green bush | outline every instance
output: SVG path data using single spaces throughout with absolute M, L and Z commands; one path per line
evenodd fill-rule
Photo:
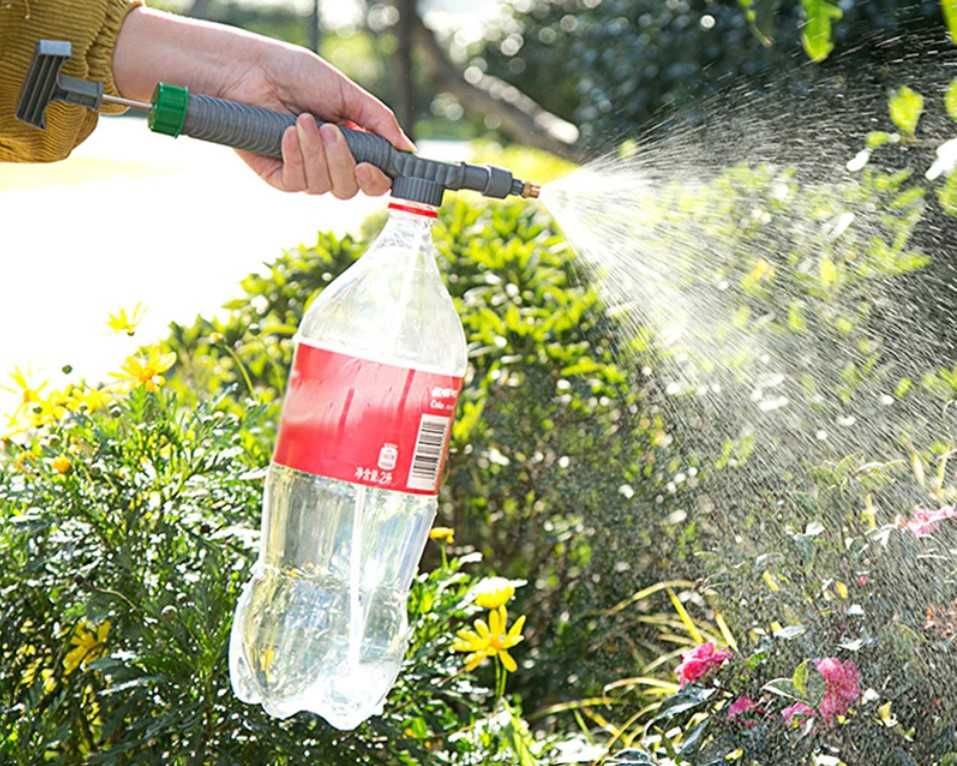
M 127 396 L 113 395 L 104 409 L 74 404 L 56 423 L 41 428 L 27 446 L 8 446 L 0 482 L 0 590 L 5 608 L 0 624 L 1 760 L 5 763 L 225 764 L 248 763 L 423 763 L 436 750 L 435 763 L 507 763 L 507 731 L 462 736 L 494 703 L 492 692 L 460 670 L 459 659 L 449 652 L 455 632 L 479 611 L 467 596 L 474 580 L 467 570 L 471 559 L 453 558 L 417 578 L 410 601 L 413 636 L 402 677 L 390 696 L 387 712 L 351 733 L 336 732 L 312 715 L 278 722 L 257 708 L 243 705 L 230 692 L 227 667 L 228 640 L 233 610 L 255 557 L 261 498 L 262 434 L 266 409 L 249 403 L 241 417 L 223 411 L 221 399 L 185 408 L 175 395 L 138 388 Z

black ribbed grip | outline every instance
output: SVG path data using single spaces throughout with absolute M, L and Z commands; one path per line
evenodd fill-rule
M 286 129 L 295 124 L 296 116 L 204 95 L 191 95 L 182 133 L 193 138 L 280 159 L 282 138 Z M 394 179 L 403 176 L 433 181 L 450 190 L 471 189 L 493 197 L 503 198 L 511 192 L 512 176 L 506 171 L 463 164 L 452 164 L 421 158 L 414 154 L 397 150 L 385 139 L 375 134 L 343 128 L 342 132 L 356 161 L 372 164 Z

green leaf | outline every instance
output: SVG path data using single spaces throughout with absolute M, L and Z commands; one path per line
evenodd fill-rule
M 950 33 L 952 41 L 957 45 L 957 0 L 941 0 L 943 13 Z
M 762 690 L 786 699 L 797 700 L 801 700 L 801 695 L 796 688 L 792 680 L 788 678 L 777 678 L 770 681 L 763 686 Z
M 945 104 L 948 115 L 953 119 L 957 121 L 957 78 L 950 85 L 945 97 Z
M 889 109 L 891 120 L 900 131 L 907 136 L 914 136 L 924 107 L 924 97 L 907 86 L 902 86 L 892 97 L 889 103 Z
M 509 722 L 504 730 L 507 740 L 516 757 L 516 766 L 538 766 L 538 762 L 531 751 L 531 747 L 534 743 L 525 722 L 508 703 L 504 703 L 509 713 Z
M 680 715 L 696 709 L 706 704 L 716 692 L 715 688 L 706 688 L 690 684 L 674 695 L 664 700 L 655 716 L 650 720 L 649 725 L 662 721 L 669 721 Z
M 803 303 L 800 301 L 793 301 L 789 307 L 788 312 L 788 326 L 791 331 L 795 333 L 799 333 L 804 332 L 807 328 L 807 323 L 803 311 Z
M 792 675 L 791 683 L 799 695 L 805 695 L 807 690 L 807 683 L 810 661 L 806 659 L 797 667 Z
M 821 283 L 825 288 L 829 288 L 836 283 L 839 275 L 838 269 L 833 260 L 826 256 L 821 259 L 819 270 Z
M 841 18 L 843 14 L 841 9 L 828 0 L 802 0 L 805 17 L 805 22 L 802 35 L 803 46 L 810 59 L 816 63 L 820 63 L 827 58 L 834 48 L 832 22 Z
M 769 48 L 774 42 L 774 31 L 780 0 L 739 0 L 739 5 L 744 12 L 745 18 L 748 22 L 755 36 L 762 45 Z
M 709 717 L 697 725 L 691 732 L 686 735 L 676 753 L 684 759 L 697 754 L 702 743 L 703 736 L 712 720 L 713 719 Z
M 938 198 L 941 206 L 945 213 L 951 216 L 957 217 L 957 173 L 951 173 L 947 180 L 946 185 L 938 193 Z
M 896 143 L 899 139 L 898 135 L 882 131 L 873 131 L 868 134 L 866 141 L 867 148 L 873 150 L 889 143 Z

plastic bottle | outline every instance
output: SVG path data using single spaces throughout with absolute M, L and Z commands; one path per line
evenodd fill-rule
M 302 710 L 319 714 L 338 729 L 351 729 L 381 710 L 398 674 L 408 642 L 407 595 L 436 513 L 438 488 L 467 359 L 464 331 L 437 268 L 430 230 L 438 213 L 434 207 L 393 199 L 386 227 L 367 253 L 321 293 L 301 323 L 273 461 L 266 479 L 259 560 L 236 608 L 230 643 L 230 670 L 233 689 L 243 702 L 261 704 L 269 714 L 282 719 Z

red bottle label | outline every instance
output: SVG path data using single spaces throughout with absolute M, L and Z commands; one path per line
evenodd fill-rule
M 394 366 L 301 344 L 296 351 L 285 400 L 273 462 L 303 472 L 372 487 L 422 495 L 436 495 L 445 463 L 457 401 L 463 383 L 460 377 Z

